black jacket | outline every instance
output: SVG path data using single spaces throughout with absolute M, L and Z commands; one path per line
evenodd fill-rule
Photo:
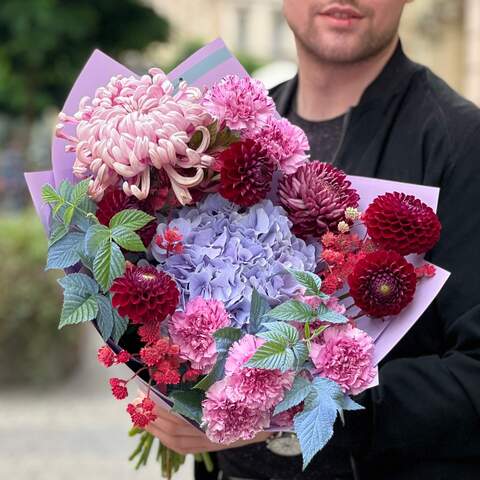
M 358 105 L 350 110 L 346 117 L 343 138 L 333 164 L 351 174 L 436 186 L 441 188 L 438 212 L 443 227 L 440 241 L 427 258 L 452 273 L 446 285 L 428 310 L 381 364 L 379 386 L 364 393 L 359 399 L 367 410 L 348 414 L 346 428 L 339 427 L 331 442 L 315 459 L 306 478 L 322 480 L 340 478 L 332 469 L 322 470 L 332 457 L 339 460 L 339 472 L 347 467 L 348 456 L 338 453 L 345 448 L 354 454 L 360 480 L 480 480 L 480 110 L 456 93 L 428 69 L 409 60 L 399 46 L 381 74 L 365 91 Z M 295 95 L 297 82 L 295 78 L 273 89 L 271 94 L 281 115 L 287 115 Z M 294 478 L 273 472 L 266 475 L 279 478 Z M 265 458 L 260 463 L 284 463 Z

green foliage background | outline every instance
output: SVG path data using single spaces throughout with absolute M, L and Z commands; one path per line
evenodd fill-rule
M 42 385 L 61 381 L 75 368 L 79 360 L 82 329 L 57 329 L 61 307 L 61 289 L 55 280 L 62 274 L 44 271 L 47 248 L 47 240 L 43 228 L 32 209 L 21 214 L 0 216 L 0 382 L 2 390 L 5 386 L 32 384 Z

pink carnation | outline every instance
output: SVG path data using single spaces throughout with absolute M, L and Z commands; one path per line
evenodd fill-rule
M 225 390 L 230 399 L 234 401 L 238 401 L 251 408 L 270 409 L 281 401 L 284 396 L 285 390 L 291 388 L 294 377 L 294 372 L 290 371 L 282 373 L 279 369 L 272 370 L 268 369 L 252 368 L 243 366 L 253 355 L 258 347 L 264 343 L 264 340 L 251 335 L 245 335 L 242 339 L 235 343 L 231 348 L 225 366 L 226 377 Z
M 377 371 L 373 364 L 373 354 L 374 346 L 372 338 L 363 331 L 350 325 L 327 328 L 322 337 L 322 342 L 312 344 L 310 355 L 318 373 L 338 383 L 345 393 L 356 395 L 363 391 L 372 383 Z
M 229 316 L 222 302 L 214 299 L 206 300 L 201 297 L 196 297 L 188 302 L 184 312 L 176 312 L 172 317 L 169 323 L 169 331 L 172 341 L 180 347 L 180 354 L 182 359 L 189 360 L 193 369 L 200 370 L 204 373 L 208 373 L 215 363 L 217 354 L 213 333 L 219 329 L 230 325 L 230 321 Z
M 286 174 L 293 174 L 299 166 L 305 163 L 309 157 L 305 152 L 310 149 L 309 143 L 306 135 L 302 129 L 294 125 L 284 118 L 278 118 L 271 116 L 255 137 L 262 139 L 262 144 L 266 149 L 269 157 L 276 161 L 280 169 Z
M 225 125 L 231 129 L 235 130 L 248 129 L 253 130 L 257 129 L 263 125 L 269 117 L 275 113 L 275 109 L 273 101 L 268 95 L 267 91 L 263 84 L 259 81 L 248 77 L 244 79 L 234 75 L 229 75 L 214 85 L 206 92 L 203 105 L 214 118 L 218 119 L 221 126 Z
M 254 438 L 256 434 L 269 426 L 270 415 L 268 411 L 256 408 L 251 408 L 244 403 L 232 400 L 226 392 L 225 384 L 227 380 L 225 379 L 215 383 L 208 391 L 206 398 L 203 402 L 203 419 L 204 423 L 207 427 L 206 434 L 211 441 L 224 444 L 228 444 L 240 439 L 247 440 Z

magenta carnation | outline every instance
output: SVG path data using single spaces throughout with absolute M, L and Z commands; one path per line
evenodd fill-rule
M 312 343 L 310 355 L 319 374 L 337 383 L 345 393 L 355 395 L 360 393 L 370 385 L 375 377 L 377 370 L 373 363 L 373 356 L 374 346 L 372 338 L 363 331 L 350 325 L 331 327 L 324 332 L 321 343 Z
M 269 409 L 276 405 L 283 399 L 285 390 L 291 388 L 295 373 L 290 371 L 282 373 L 279 369 L 270 369 L 250 368 L 243 365 L 253 356 L 258 347 L 260 347 L 265 341 L 252 335 L 246 335 L 233 345 L 230 350 L 225 367 L 226 379 L 225 387 L 227 394 L 231 400 L 238 401 L 252 408 Z
M 303 164 L 307 161 L 309 157 L 305 152 L 310 149 L 308 140 L 306 135 L 302 129 L 294 125 L 284 118 L 278 118 L 271 116 L 259 132 L 252 136 L 253 139 L 261 139 L 261 144 L 266 150 L 269 157 L 277 163 L 279 168 L 286 174 L 292 174 Z
M 235 401 L 230 398 L 226 391 L 225 384 L 227 380 L 225 379 L 214 384 L 208 391 L 205 399 L 202 404 L 203 412 L 203 424 L 206 425 L 206 435 L 211 441 L 224 444 L 228 444 L 240 439 L 247 440 L 254 438 L 256 434 L 269 426 L 270 420 L 270 415 L 268 411 L 256 408 L 251 408 L 242 402 Z
M 172 317 L 169 323 L 169 331 L 172 341 L 180 347 L 180 352 L 181 358 L 190 361 L 192 368 L 207 373 L 214 366 L 217 356 L 215 342 L 213 334 L 216 330 L 230 325 L 230 318 L 222 302 L 214 299 L 206 300 L 201 297 L 196 297 L 188 302 L 184 312 L 176 312 Z
M 257 129 L 263 125 L 269 117 L 275 113 L 275 109 L 273 101 L 268 95 L 267 91 L 263 84 L 259 81 L 249 77 L 243 78 L 233 75 L 228 75 L 219 82 L 215 84 L 206 92 L 203 105 L 209 112 L 212 116 L 218 120 L 221 126 L 225 125 L 231 129 L 237 130 L 246 129 L 252 130 Z

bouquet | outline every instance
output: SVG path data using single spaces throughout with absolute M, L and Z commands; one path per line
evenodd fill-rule
M 58 154 L 42 191 L 43 206 L 38 199 L 38 181 L 47 177 L 27 177 L 39 213 L 46 219 L 44 205 L 50 206 L 48 268 L 64 269 L 67 275 L 58 281 L 65 291 L 59 327 L 91 321 L 107 344 L 98 351 L 98 360 L 107 367 L 125 363 L 132 371 L 131 378 L 110 378 L 112 394 L 123 401 L 134 378 L 143 387 L 145 398 L 126 407 L 135 428 L 131 432 L 142 436 L 134 455 L 140 465 L 146 463 L 154 438 L 143 430 L 155 417 L 155 404 L 169 408 L 203 431 L 211 441 L 228 444 L 240 439 L 251 439 L 262 430 L 293 431 L 297 436 L 305 467 L 332 436 L 334 423 L 343 411 L 363 408 L 351 398 L 378 383 L 377 364 L 426 309 L 449 275 L 443 270 L 423 261 L 422 255 L 437 243 L 441 227 L 433 208 L 436 193 L 426 187 L 350 177 L 334 166 L 308 159 L 308 141 L 303 131 L 277 115 L 271 98 L 261 83 L 230 67 L 214 68 L 206 82 L 205 75 L 189 84 L 155 68 L 139 78 L 110 60 L 110 70 L 119 71 L 103 84 L 94 81 L 95 90 L 59 115 L 54 152 L 60 143 L 66 154 Z M 182 68 L 187 77 L 205 61 L 224 47 L 218 40 L 192 57 Z M 184 459 L 160 444 L 157 455 L 168 478 Z M 92 69 L 86 69 L 80 78 L 92 78 Z M 423 193 L 425 202 L 411 192 Z

